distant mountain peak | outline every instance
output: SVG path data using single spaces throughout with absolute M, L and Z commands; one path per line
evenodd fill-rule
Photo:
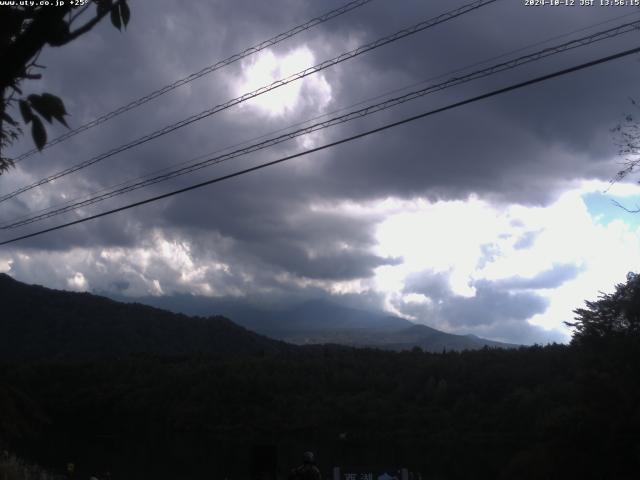
M 278 310 L 273 308 L 260 308 L 254 303 L 241 302 L 236 299 L 216 299 L 194 296 L 177 295 L 172 297 L 146 297 L 138 301 L 174 311 L 207 316 L 213 313 L 221 314 L 230 318 L 236 323 L 261 334 L 296 344 L 327 343 L 394 349 L 399 350 L 408 349 L 418 346 L 423 349 L 431 351 L 477 349 L 487 346 L 509 348 L 516 346 L 492 341 L 471 335 L 457 335 L 444 332 L 423 324 L 417 324 L 403 318 L 393 316 L 385 311 L 373 312 L 345 306 L 329 298 L 308 299 L 292 306 Z

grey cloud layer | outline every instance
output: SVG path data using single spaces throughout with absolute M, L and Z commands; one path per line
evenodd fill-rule
M 547 306 L 546 301 L 534 292 L 513 292 L 514 285 L 499 282 L 477 281 L 474 285 L 476 292 L 473 297 L 460 297 L 451 292 L 446 275 L 427 271 L 410 277 L 405 287 L 406 293 L 419 293 L 431 299 L 428 304 L 419 304 L 408 302 L 397 302 L 396 306 L 401 312 L 415 317 L 422 322 L 456 332 L 471 332 L 481 336 L 487 336 L 513 342 L 538 343 L 567 340 L 558 332 L 548 332 L 543 329 L 529 324 L 526 320 L 536 314 L 543 313 Z M 527 285 L 522 282 L 514 288 L 544 288 L 535 279 Z M 554 280 L 543 282 L 546 287 L 554 287 Z
M 71 247 L 94 248 L 96 255 L 82 264 L 88 278 L 98 278 L 97 259 L 100 248 L 133 247 L 148 243 L 152 229 L 161 228 L 167 237 L 190 242 L 200 263 L 223 259 L 232 265 L 232 273 L 214 273 L 206 280 L 216 285 L 227 282 L 239 290 L 298 289 L 274 279 L 284 272 L 295 278 L 329 281 L 371 277 L 374 267 L 399 261 L 374 255 L 376 217 L 350 217 L 343 212 L 312 209 L 312 205 L 394 197 L 440 199 L 466 198 L 471 192 L 502 203 L 545 204 L 576 179 L 591 177 L 606 179 L 615 172 L 609 128 L 619 120 L 640 80 L 636 59 L 627 59 L 563 79 L 459 109 L 279 167 L 32 240 L 0 251 L 12 257 L 23 251 L 37 256 L 51 250 L 62 254 Z M 74 126 L 333 7 L 341 2 L 192 1 L 186 4 L 156 0 L 132 4 L 132 24 L 122 35 L 106 23 L 68 48 L 47 50 L 41 61 L 49 66 L 43 82 L 30 84 L 33 91 L 49 90 L 64 97 Z M 503 1 L 322 73 L 333 90 L 328 111 L 528 44 L 624 13 L 596 8 L 528 9 L 519 2 Z M 270 131 L 319 114 L 310 91 L 306 89 L 300 108 L 286 117 L 271 117 L 248 107 L 225 112 L 109 160 L 3 205 L 0 220 L 26 213 L 34 205 L 42 206 L 85 193 Z M 199 80 L 114 121 L 24 162 L 20 170 L 0 177 L 0 190 L 8 191 L 237 95 L 235 87 L 242 78 L 242 65 L 238 65 Z M 319 61 L 454 7 L 450 1 L 377 2 L 319 27 L 273 50 L 282 55 L 305 43 Z M 443 93 L 363 121 L 335 128 L 319 136 L 320 143 L 550 71 L 629 46 L 629 36 Z M 516 331 L 529 316 L 545 308 L 533 295 L 512 297 L 481 284 L 476 299 L 460 300 L 440 293 L 452 303 L 444 313 L 449 320 L 485 307 L 495 309 L 499 317 L 492 324 Z M 231 164 L 148 189 L 126 198 L 136 200 L 233 170 Z M 300 142 L 292 142 L 236 163 L 245 166 L 299 150 Z M 117 290 L 134 276 L 114 269 L 107 277 Z M 122 204 L 122 199 L 86 209 L 84 215 Z M 153 275 L 172 286 L 171 271 L 160 268 Z M 59 265 L 50 268 L 51 279 L 62 276 Z

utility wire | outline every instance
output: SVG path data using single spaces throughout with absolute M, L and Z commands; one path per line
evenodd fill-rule
M 43 150 L 62 142 L 82 132 L 92 128 L 116 117 L 128 111 L 138 107 L 175 89 L 199 78 L 236 62 L 246 57 L 273 46 L 300 33 L 369 3 L 374 0 L 354 0 L 338 8 L 325 13 L 287 31 L 248 48 L 241 52 L 230 56 L 223 60 L 217 62 L 150 93 L 65 133 L 50 141 L 44 146 Z M 33 155 L 39 151 L 36 147 L 14 158 L 15 164 Z
M 386 97 L 452 75 L 466 71 L 472 68 L 522 52 L 526 51 L 537 46 L 543 45 L 585 31 L 626 18 L 639 15 L 640 11 L 632 11 L 632 12 L 620 15 L 561 34 L 496 55 L 451 71 L 433 76 L 426 79 L 367 98 L 346 106 L 338 108 L 290 125 L 242 141 L 238 143 L 214 150 L 166 167 L 152 171 L 137 177 L 119 182 L 82 196 L 42 208 L 30 213 L 19 216 L 0 225 L 0 229 L 6 229 L 11 224 L 27 219 L 31 219 L 34 215 L 55 210 L 60 210 L 65 206 L 77 203 L 81 200 L 89 199 L 104 192 L 166 172 L 179 166 L 189 164 L 217 153 L 237 148 L 268 137 L 312 122 Z
M 492 61 L 501 59 L 559 39 L 568 37 L 575 34 L 631 16 L 639 15 L 640 11 L 635 11 L 621 15 L 574 30 L 488 58 L 426 79 L 361 100 L 353 104 L 335 109 L 293 124 L 242 141 L 238 143 L 214 150 L 190 159 L 159 169 L 150 172 L 132 179 L 125 180 L 85 195 L 37 210 L 28 214 L 19 216 L 4 224 L 0 228 L 10 223 L 29 218 L 34 215 L 60 208 L 77 202 L 83 199 L 89 199 L 97 195 L 122 186 L 145 179 L 180 166 L 192 163 L 217 153 L 237 148 L 268 137 L 275 134 L 289 130 L 338 113 L 346 111 L 355 107 L 399 93 L 436 80 L 468 70 L 473 67 L 486 64 Z
M 217 149 L 188 160 L 161 169 L 155 170 L 131 180 L 126 180 L 83 196 L 82 198 L 87 198 L 134 181 L 140 180 L 174 168 L 178 165 L 184 165 L 213 154 L 238 147 L 305 124 L 348 110 L 357 106 L 395 94 L 435 80 L 467 70 L 476 66 L 483 65 L 492 61 L 501 59 L 559 39 L 566 38 L 577 33 L 589 30 L 599 26 L 614 22 L 623 18 L 639 15 L 640 11 L 632 11 L 632 12 L 620 15 L 561 34 L 494 56 L 485 59 L 436 76 L 430 77 L 426 79 L 364 99 L 353 104 L 330 111 L 290 125 L 286 127 L 280 128 L 226 147 Z M 40 213 L 78 201 L 78 198 L 43 208 L 32 213 Z M 19 217 L 19 219 L 28 218 L 30 214 Z
M 558 71 L 505 87 L 477 96 L 397 121 L 336 141 L 249 168 L 166 193 L 87 217 L 0 242 L 1 246 L 30 238 L 109 215 L 176 195 L 217 183 L 300 157 L 323 150 L 377 133 L 430 116 L 446 111 L 535 84 L 624 57 L 640 52 L 640 47 L 631 49 Z
M 58 215 L 145 187 L 171 179 L 200 169 L 267 148 L 304 135 L 376 113 L 419 98 L 426 95 L 498 73 L 557 54 L 618 36 L 640 28 L 640 20 L 621 25 L 548 48 L 460 76 L 451 78 L 446 81 L 390 99 L 283 134 L 233 151 L 205 159 L 151 178 L 147 178 L 127 185 L 128 181 L 113 188 L 114 189 L 101 194 L 78 201 L 71 201 L 68 205 L 39 214 L 21 218 L 0 226 L 4 230 L 19 227 Z
M 216 113 L 303 78 L 382 46 L 391 43 L 439 24 L 448 21 L 499 0 L 477 0 L 473 2 L 430 19 L 421 22 L 345 53 L 265 86 L 189 117 L 178 122 L 167 126 L 128 143 L 115 148 L 26 186 L 0 197 L 0 203 L 32 189 L 85 168 L 105 159 L 208 117 Z
M 638 15 L 640 12 L 635 11 L 599 22 L 525 46 L 474 63 L 430 78 L 365 99 L 355 103 L 270 132 L 243 141 L 239 143 L 215 150 L 185 161 L 156 170 L 135 178 L 123 181 L 83 196 L 37 210 L 28 214 L 17 217 L 0 225 L 0 229 L 13 228 L 69 211 L 85 205 L 81 200 L 90 200 L 95 196 L 140 180 L 146 179 L 180 166 L 189 164 L 217 153 L 227 151 L 293 128 L 348 110 L 357 106 L 392 95 L 441 78 L 468 70 L 474 67 L 518 53 L 525 51 L 537 46 L 546 44 L 554 40 L 565 38 L 578 33 L 634 15 Z M 45 212 L 51 212 L 53 215 L 39 215 Z M 73 208 L 62 208 L 70 205 Z

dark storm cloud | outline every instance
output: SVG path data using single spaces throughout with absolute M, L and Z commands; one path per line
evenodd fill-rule
M 348 202 L 389 198 L 466 199 L 471 192 L 502 203 L 546 204 L 576 180 L 593 177 L 607 180 L 616 170 L 611 160 L 616 150 L 608 131 L 628 108 L 627 97 L 635 94 L 640 76 L 637 60 L 631 58 L 468 106 L 244 177 L 0 249 L 5 254 L 69 251 L 73 247 L 100 249 L 154 245 L 149 239 L 158 228 L 166 239 L 190 243 L 197 263 L 227 261 L 232 271 L 208 273 L 201 281 L 221 290 L 287 292 L 297 296 L 302 287 L 277 279 L 279 274 L 313 280 L 344 280 L 370 277 L 375 267 L 398 261 L 374 255 L 376 216 L 352 216 L 338 210 L 311 208 Z M 416 82 L 627 12 L 600 8 L 527 8 L 520 2 L 505 0 L 322 72 L 331 88 L 332 99 L 321 112 L 314 92 L 307 84 L 296 110 L 284 116 L 270 116 L 250 106 L 229 110 L 109 159 L 2 205 L 2 221 L 183 161 Z M 48 66 L 43 81 L 30 83 L 25 92 L 50 91 L 64 97 L 73 127 L 341 4 L 343 2 L 254 1 L 178 2 L 157 0 L 134 2 L 129 30 L 120 34 L 106 21 L 76 43 L 44 52 L 40 62 Z M 238 95 L 247 61 L 205 77 L 22 163 L 18 169 L 0 177 L 0 191 L 12 190 Z M 464 3 L 447 1 L 375 2 L 310 31 L 273 49 L 278 56 L 286 54 L 305 44 L 314 54 L 316 63 Z M 634 34 L 440 93 L 365 120 L 333 128 L 318 136 L 317 143 L 325 142 L 628 47 L 638 37 Z M 497 285 L 479 284 L 475 299 L 453 299 L 439 282 L 408 291 L 432 291 L 451 302 L 442 312 L 448 323 L 465 317 L 475 329 L 529 329 L 524 319 L 540 311 L 545 303 L 533 294 L 510 294 Z M 290 142 L 272 149 L 83 210 L 84 216 L 301 150 L 301 142 Z M 143 288 L 152 277 L 167 287 L 180 285 L 169 265 L 160 265 L 148 275 L 111 266 L 103 282 L 97 269 L 89 260 L 82 269 L 90 284 L 105 287 L 128 284 L 131 291 Z M 554 285 L 571 274 L 570 269 L 538 280 Z M 47 274 L 67 278 L 72 272 L 53 265 Z M 37 225 L 48 226 L 81 217 L 72 214 Z M 32 147 L 28 136 L 15 149 L 15 154 Z M 23 261 L 13 268 L 36 275 Z M 525 235 L 517 244 L 525 249 L 533 239 Z
M 286 198 L 291 204 L 277 202 L 277 196 L 252 195 L 252 188 L 245 188 L 243 194 L 237 193 L 234 208 L 243 212 L 236 215 L 229 215 L 229 205 L 224 202 L 208 201 L 206 191 L 196 194 L 196 201 L 187 213 L 178 202 L 173 203 L 167 211 L 165 217 L 170 225 L 189 229 L 191 238 L 200 236 L 206 239 L 206 232 L 213 229 L 233 240 L 233 250 L 239 256 L 246 256 L 269 267 L 289 272 L 304 278 L 317 279 L 346 280 L 371 276 L 374 268 L 381 265 L 398 263 L 397 259 L 380 257 L 366 252 L 375 244 L 372 218 L 356 219 L 339 212 L 314 212 L 307 205 L 292 200 L 292 191 Z M 232 184 L 222 186 L 223 191 L 229 190 L 229 197 L 234 196 Z M 247 181 L 251 185 L 261 183 L 265 180 L 255 177 Z M 200 249 L 208 248 L 205 243 Z M 281 215 L 274 215 L 275 210 Z
M 627 103 L 621 78 L 633 89 L 637 74 L 629 71 L 629 63 L 622 62 L 591 72 L 451 112 L 340 148 L 322 157 L 321 170 L 291 179 L 288 167 L 269 177 L 270 189 L 258 188 L 255 194 L 286 196 L 293 190 L 294 200 L 305 201 L 305 195 L 360 199 L 390 195 L 407 197 L 460 198 L 472 191 L 510 201 L 537 202 L 553 199 L 555 189 L 572 177 L 607 170 L 594 164 L 592 147 L 614 121 Z M 48 52 L 52 67 L 41 84 L 67 98 L 76 124 L 271 35 L 320 12 L 317 5 L 285 1 L 278 4 L 245 2 L 190 3 L 188 8 L 176 8 L 174 3 L 154 3 L 154 9 L 141 4 L 129 30 L 121 35 L 105 22 L 88 41 Z M 574 8 L 573 12 L 527 9 L 518 2 L 500 2 L 453 21 L 439 26 L 324 72 L 333 89 L 332 107 L 343 106 L 393 88 L 441 74 L 483 58 L 604 19 L 602 9 Z M 126 141 L 235 95 L 230 84 L 240 76 L 239 65 L 206 77 L 78 138 L 72 144 L 47 151 L 47 162 L 33 159 L 28 162 L 34 177 L 99 152 Z M 166 165 L 265 131 L 264 117 L 243 114 L 241 125 L 232 112 L 224 113 L 85 170 L 82 184 L 76 177 L 61 180 L 59 187 L 73 193 L 87 190 L 87 184 L 99 187 Z M 350 36 L 357 45 L 453 7 L 450 2 L 406 2 L 401 9 L 384 2 L 375 3 L 313 30 L 275 50 L 284 53 L 305 41 L 316 53 L 316 62 L 352 46 L 345 43 Z M 567 65 L 567 56 L 494 80 L 488 80 L 427 99 L 420 104 L 384 114 L 366 122 L 332 131 L 329 135 L 339 136 L 397 117 L 399 112 L 411 113 L 504 84 L 504 79 L 520 79 L 549 70 L 549 64 Z M 233 195 L 214 187 L 208 190 L 212 200 L 224 198 L 228 216 L 236 216 L 234 208 L 245 188 L 243 179 Z M 155 216 L 131 211 L 127 215 L 141 222 L 156 221 Z M 176 200 L 182 210 L 192 210 L 193 195 Z M 286 215 L 287 202 L 280 202 L 272 216 Z M 267 119 L 275 128 L 293 120 Z M 297 113 L 298 119 L 318 114 L 311 109 Z M 338 5 L 339 1 L 323 4 L 323 10 Z M 571 152 L 571 158 L 557 158 L 562 152 Z M 591 55 L 601 51 L 599 47 L 592 47 Z M 289 151 L 292 147 L 282 147 L 275 152 Z M 246 203 L 237 209 L 246 213 Z M 211 175 L 202 171 L 200 178 Z
M 307 12 L 284 8 L 285 14 L 249 2 L 242 5 L 221 4 L 214 10 L 211 5 L 201 4 L 189 9 L 180 9 L 177 15 L 162 14 L 162 8 L 150 9 L 136 19 L 126 34 L 116 35 L 110 26 L 101 25 L 99 31 L 103 41 L 93 39 L 82 54 L 74 43 L 64 56 L 62 50 L 52 51 L 51 63 L 58 66 L 58 75 L 72 79 L 64 83 L 56 80 L 54 71 L 47 88 L 63 96 L 74 116 L 72 124 L 77 125 L 112 107 L 183 76 L 234 51 L 238 51 L 306 18 Z M 30 192 L 20 197 L 5 214 L 8 220 L 29 212 L 29 203 L 40 200 L 43 205 L 64 201 L 57 192 L 63 191 L 70 198 L 186 159 L 265 133 L 265 119 L 259 116 L 230 114 L 222 113 L 197 125 L 104 161 L 77 175 L 66 177 L 34 194 Z M 43 175 L 103 152 L 117 144 L 122 144 L 150 131 L 238 95 L 233 84 L 241 71 L 238 65 L 230 68 L 229 78 L 206 77 L 137 110 L 45 153 L 46 163 L 37 156 L 27 161 L 30 176 L 18 178 L 1 177 L 8 190 L 27 184 Z M 252 205 L 261 211 L 246 211 L 252 206 L 243 201 L 245 186 L 219 191 L 210 188 L 205 203 L 223 205 L 222 217 L 232 219 L 225 234 L 232 235 L 255 229 L 253 239 L 269 242 L 267 225 L 279 222 L 291 201 L 306 202 L 304 197 L 291 198 L 293 191 L 304 191 L 304 184 L 294 190 L 288 174 L 272 176 L 274 187 L 266 193 L 261 182 L 253 191 L 260 200 Z M 127 234 L 138 221 L 144 236 L 146 226 L 171 225 L 173 218 L 163 219 L 163 207 L 148 206 L 141 210 L 126 212 L 111 224 L 104 222 L 88 224 L 30 241 L 27 245 L 34 248 L 63 248 L 71 246 L 110 245 L 128 246 L 136 243 L 136 237 Z M 231 171 L 223 167 L 202 172 L 174 182 L 169 186 L 161 185 L 127 197 L 128 201 L 144 198 L 210 176 Z M 179 227 L 184 213 L 199 210 L 201 196 L 176 198 Z M 74 54 L 102 58 L 101 68 L 85 71 L 79 62 L 68 61 Z M 245 18 L 244 26 L 236 32 L 224 27 L 224 35 L 207 23 L 217 22 L 229 26 L 234 18 Z M 224 227 L 219 222 L 211 224 L 215 217 L 207 214 L 197 219 L 202 227 L 214 230 Z M 117 201 L 100 203 L 100 208 L 86 208 L 84 215 L 123 204 Z M 171 35 L 171 45 L 149 41 L 154 35 L 159 38 Z M 78 89 L 77 81 L 93 94 L 73 95 Z M 91 112 L 73 108 L 74 99 L 81 105 L 91 105 Z M 43 224 L 55 225 L 59 219 L 72 220 L 79 217 L 71 214 Z M 189 29 L 203 31 L 195 45 Z M 284 153 L 296 147 L 284 146 L 273 150 Z M 186 56 L 178 52 L 198 50 L 199 54 Z M 303 117 L 318 114 L 309 107 L 308 112 L 301 112 Z M 281 126 L 275 120 L 267 131 Z M 221 40 L 230 39 L 225 47 L 219 47 Z M 243 15 L 242 10 L 252 11 L 254 16 Z M 284 45 L 285 51 L 296 45 Z M 279 200 L 286 193 L 290 198 Z M 166 10 L 174 12 L 167 3 Z
M 634 59 L 627 59 L 442 114 L 346 148 L 350 161 L 344 162 L 337 154 L 326 171 L 341 171 L 335 193 L 347 191 L 365 196 L 383 193 L 394 195 L 434 194 L 443 197 L 461 198 L 471 191 L 505 200 L 526 203 L 547 203 L 572 179 L 596 175 L 604 179 L 613 172 L 608 161 L 614 150 L 609 130 L 628 106 L 625 92 L 633 92 L 639 78 Z M 374 71 L 391 70 L 419 80 L 497 53 L 604 19 L 602 10 L 576 9 L 573 13 L 559 12 L 528 11 L 516 2 L 505 2 L 491 7 L 500 11 L 501 20 L 499 33 L 488 13 L 426 32 L 420 38 L 420 49 L 410 49 L 405 56 L 390 48 L 363 60 Z M 522 80 L 624 48 L 627 44 L 617 40 L 552 59 L 429 98 L 415 111 L 428 109 Z M 377 76 L 369 75 L 366 80 L 375 84 Z

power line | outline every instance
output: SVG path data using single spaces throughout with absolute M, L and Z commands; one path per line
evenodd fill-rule
M 455 73 L 502 58 L 527 50 L 536 46 L 542 45 L 558 39 L 565 38 L 571 35 L 628 17 L 640 14 L 637 10 L 623 15 L 616 16 L 600 22 L 549 38 L 540 42 L 536 42 L 520 48 L 506 52 L 500 55 L 494 56 L 450 72 L 426 79 L 407 86 L 392 90 L 382 94 L 361 101 L 339 109 L 334 110 L 293 125 L 291 126 L 296 126 L 357 106 L 376 99 L 414 87 L 445 76 L 451 74 Z M 214 68 L 215 66 L 223 62 L 229 61 L 234 55 L 209 67 L 206 67 L 200 71 L 176 81 L 180 85 L 169 85 L 154 92 L 114 111 L 106 114 L 104 116 L 79 127 L 73 131 L 68 133 L 73 135 L 80 133 L 80 129 L 84 130 L 94 127 L 93 122 L 103 123 L 111 118 L 103 118 L 111 115 L 116 116 L 125 112 L 119 109 L 124 109 L 128 110 L 137 107 L 137 103 L 143 100 L 148 101 L 170 91 L 165 89 L 171 87 L 172 90 L 194 79 L 212 72 L 222 67 Z M 285 35 L 288 35 L 295 30 L 300 29 L 313 22 L 317 21 L 320 23 L 329 19 L 324 17 L 334 14 L 331 18 L 347 12 L 348 6 L 353 5 L 350 10 L 358 7 L 373 0 L 362 0 L 362 2 L 358 1 L 351 2 L 339 9 L 334 10 L 312 20 L 289 31 L 272 38 L 253 47 L 250 47 L 240 54 L 243 58 L 249 54 L 244 54 L 252 49 L 254 54 L 265 48 L 262 45 Z M 15 159 L 14 162 L 17 163 L 25 158 L 38 152 L 36 148 L 24 153 Z M 67 133 L 47 143 L 43 149 L 67 139 Z M 288 129 L 288 126 L 283 128 L 263 135 L 258 138 L 262 138 L 274 133 Z M 122 185 L 127 182 L 122 182 L 116 185 L 111 186 L 94 193 L 98 193 L 107 189 L 116 187 Z M 258 139 L 256 138 L 242 142 L 245 143 Z M 48 207 L 39 211 L 44 211 L 50 209 Z M 146 98 L 153 96 L 153 98 L 146 100 Z M 272 46 L 279 42 L 269 45 Z M 158 171 L 166 170 L 166 168 Z M 150 176 L 148 174 L 143 177 Z
M 0 242 L 1 246 L 37 236 L 116 213 L 176 195 L 217 183 L 287 161 L 355 140 L 452 109 L 505 93 L 591 67 L 640 52 L 640 47 L 631 49 L 558 71 L 505 87 L 477 96 L 394 122 L 336 141 L 275 160 L 183 188 L 149 198 L 84 218 L 31 233 Z
M 419 32 L 444 22 L 448 21 L 499 0 L 477 0 L 473 2 L 430 19 L 424 21 L 372 42 L 289 76 L 221 104 L 155 131 L 128 143 L 115 148 L 26 186 L 0 197 L 0 203 L 32 189 L 85 168 L 98 162 L 186 126 L 275 89 L 338 64 L 356 57 L 362 54 Z
M 116 186 L 112 190 L 104 189 L 105 193 L 77 201 L 71 201 L 65 206 L 51 210 L 41 214 L 24 217 L 2 225 L 0 229 L 16 228 L 90 205 L 183 175 L 213 165 L 276 145 L 295 138 L 385 110 L 432 93 L 498 73 L 557 54 L 618 36 L 640 28 L 640 20 L 621 25 L 548 48 L 457 77 L 453 77 L 446 81 L 365 107 L 318 123 L 223 154 L 212 157 L 198 162 L 194 160 L 188 165 L 151 178 L 147 175 L 135 183 L 124 182 Z
M 374 0 L 354 0 L 338 8 L 325 13 L 291 29 L 259 43 L 246 49 L 240 53 L 234 54 L 223 60 L 217 62 L 150 93 L 99 117 L 61 135 L 44 145 L 43 150 L 62 142 L 82 132 L 92 128 L 116 117 L 130 110 L 138 107 L 175 89 L 208 74 L 234 63 L 260 51 L 273 46 L 300 33 L 369 3 Z M 39 152 L 36 147 L 14 158 L 15 164 Z
M 83 196 L 55 205 L 46 207 L 31 213 L 15 218 L 0 225 L 0 229 L 15 228 L 76 209 L 102 200 L 102 197 L 94 200 L 95 196 L 140 180 L 146 179 L 182 165 L 190 164 L 213 154 L 242 146 L 280 132 L 285 131 L 297 126 L 301 126 L 320 119 L 387 96 L 454 74 L 467 70 L 475 66 L 482 65 L 494 60 L 504 58 L 540 45 L 606 24 L 620 19 L 639 14 L 640 12 L 633 12 L 618 16 L 528 45 L 496 56 L 491 57 L 437 76 L 374 96 L 351 105 L 337 109 L 274 131 L 246 140 L 234 145 L 228 146 L 164 168 L 156 170 L 130 180 L 126 180 Z M 602 31 L 593 35 L 603 34 Z

